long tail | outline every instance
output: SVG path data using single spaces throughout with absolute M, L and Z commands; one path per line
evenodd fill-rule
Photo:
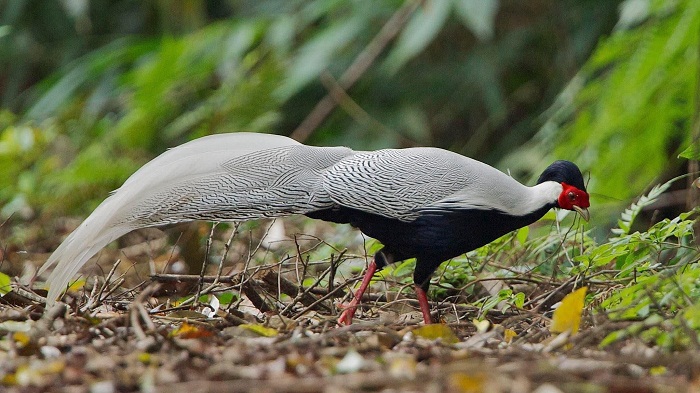
M 71 279 L 88 260 L 106 245 L 134 229 L 193 220 L 241 220 L 306 213 L 330 207 L 333 203 L 323 188 L 320 175 L 325 169 L 353 152 L 346 148 L 322 148 L 305 146 L 289 138 L 269 134 L 236 133 L 213 135 L 195 140 L 167 151 L 146 164 L 127 179 L 123 185 L 97 207 L 93 212 L 54 252 L 40 269 L 39 274 L 56 264 L 47 281 L 49 287 L 47 306 L 52 305 Z

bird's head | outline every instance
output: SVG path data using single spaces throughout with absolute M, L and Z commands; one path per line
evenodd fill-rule
M 575 211 L 580 214 L 583 219 L 589 221 L 589 216 L 588 207 L 590 206 L 589 195 L 586 190 L 583 177 L 578 167 L 573 163 L 568 161 L 560 160 L 553 163 L 541 174 L 538 180 L 538 184 L 548 181 L 554 181 L 562 184 L 562 191 L 558 197 L 557 204 L 559 208 Z

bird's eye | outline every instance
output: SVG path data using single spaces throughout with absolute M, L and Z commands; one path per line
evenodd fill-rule
M 573 192 L 571 191 L 567 193 L 567 196 L 570 201 L 575 201 L 577 197 L 577 195 Z

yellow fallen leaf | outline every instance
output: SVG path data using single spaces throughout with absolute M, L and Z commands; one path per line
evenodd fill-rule
M 58 374 L 63 372 L 65 368 L 65 362 L 62 360 L 54 360 L 45 365 L 44 370 L 43 370 L 45 374 Z
M 29 334 L 25 332 L 14 332 L 11 336 L 18 353 L 22 356 L 28 356 L 37 354 L 39 351 L 39 347 L 36 340 L 33 340 Z
M 572 335 L 578 333 L 582 313 L 584 305 L 584 301 L 587 289 L 587 287 L 582 287 L 564 297 L 559 306 L 554 312 L 552 323 L 550 330 L 553 333 L 571 332 Z
M 667 370 L 668 369 L 664 366 L 654 366 L 649 369 L 649 374 L 653 376 L 660 376 L 666 374 Z
M 150 353 L 144 352 L 140 352 L 137 357 L 140 363 L 141 362 L 143 364 L 150 364 L 152 359 L 152 355 Z
M 23 332 L 16 332 L 11 336 L 14 340 L 16 345 L 20 347 L 24 347 L 30 344 L 31 340 L 31 338 L 27 333 Z
M 261 325 L 253 324 L 243 324 L 238 327 L 244 329 L 245 329 L 264 337 L 273 337 L 277 335 L 278 331 L 272 328 L 269 328 Z
M 469 374 L 461 372 L 450 374 L 448 383 L 452 391 L 467 393 L 479 393 L 484 391 L 485 379 L 484 375 L 479 373 L 475 374 Z
M 0 385 L 9 386 L 13 386 L 17 385 L 17 381 L 16 374 L 12 373 L 8 374 L 6 374 L 0 378 Z
M 504 341 L 507 343 L 511 343 L 514 338 L 517 337 L 517 333 L 514 330 L 510 329 L 505 329 L 504 334 Z
M 412 331 L 415 336 L 430 340 L 441 339 L 443 343 L 452 344 L 457 343 L 460 341 L 453 331 L 449 326 L 442 324 L 430 324 L 418 328 Z
M 171 336 L 178 337 L 184 339 L 189 339 L 198 338 L 209 337 L 213 336 L 213 332 L 203 327 L 191 324 L 187 322 L 183 322 L 180 327 L 176 329 L 170 333 Z

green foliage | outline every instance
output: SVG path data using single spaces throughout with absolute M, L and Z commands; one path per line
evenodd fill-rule
M 167 37 L 158 42 L 117 41 L 75 61 L 68 72 L 45 84 L 47 88 L 38 98 L 24 119 L 2 131 L 6 147 L 0 154 L 0 160 L 6 160 L 8 170 L 0 180 L 3 192 L 0 201 L 21 200 L 33 207 L 51 208 L 76 206 L 86 200 L 102 200 L 108 191 L 116 188 L 147 159 L 147 154 L 138 149 L 158 151 L 192 137 L 226 131 L 264 131 L 277 121 L 278 102 L 270 99 L 282 76 L 279 63 L 271 56 L 265 57 L 261 26 L 255 23 L 233 25 L 211 25 L 197 35 L 176 38 Z M 19 203 L 10 203 L 3 212 L 7 215 L 15 211 Z M 49 118 L 37 126 L 31 118 Z M 95 206 L 94 202 L 80 207 L 86 210 Z M 57 136 L 63 133 L 69 136 L 70 140 Z M 112 111 L 112 116 L 103 117 L 106 111 Z M 76 92 L 90 90 L 88 96 Z M 60 206 L 53 205 L 52 201 L 60 202 Z M 15 185 L 17 178 L 24 180 Z M 52 145 L 57 148 L 45 150 Z M 21 153 L 21 162 L 16 158 Z
M 518 308 L 522 308 L 524 304 L 526 297 L 523 292 L 514 293 L 512 289 L 504 289 L 497 292 L 497 294 L 482 298 L 482 299 L 473 305 L 478 306 L 480 312 L 478 318 L 483 318 L 486 313 L 496 308 L 499 304 L 503 303 L 503 306 L 498 309 L 504 313 L 513 307 Z
M 687 213 L 671 220 L 663 220 L 644 232 L 638 232 L 612 239 L 606 252 L 619 255 L 614 260 L 616 273 L 613 280 L 626 285 L 601 300 L 601 308 L 606 311 L 610 317 L 616 319 L 620 318 L 625 319 L 647 318 L 652 313 L 662 313 L 666 315 L 672 315 L 686 306 L 700 300 L 700 288 L 696 284 L 700 274 L 697 262 L 699 254 L 693 245 L 693 221 Z M 592 255 L 591 262 L 595 261 L 596 255 Z
M 679 153 L 678 157 L 681 158 L 685 158 L 691 160 L 700 160 L 700 150 L 696 144 L 691 144 L 691 145 L 680 153 Z
M 396 71 L 407 62 L 416 56 L 426 48 L 436 37 L 446 22 L 449 15 L 452 1 L 450 0 L 437 0 L 432 2 L 430 7 L 424 7 L 418 10 L 414 16 L 409 22 L 398 40 L 395 46 L 388 56 L 384 65 L 392 73 Z
M 619 235 L 626 235 L 630 232 L 633 222 L 641 211 L 655 202 L 678 178 L 674 178 L 662 184 L 654 186 L 648 194 L 644 195 L 636 202 L 622 212 L 621 217 L 618 221 L 618 228 L 613 228 L 613 233 Z
M 92 4 L 76 10 L 51 3 L 35 7 L 24 7 L 25 2 L 7 2 L 0 13 L 0 64 L 9 66 L 0 75 L 4 82 L 3 103 L 17 114 L 11 124 L 1 124 L 0 133 L 9 126 L 36 128 L 48 156 L 25 156 L 21 162 L 5 156 L 10 176 L 32 186 L 22 191 L 7 179 L 0 179 L 1 199 L 5 216 L 22 204 L 40 212 L 86 211 L 122 182 L 129 168 L 135 168 L 164 149 L 202 135 L 220 132 L 253 131 L 289 134 L 310 111 L 327 89 L 318 79 L 325 72 L 338 79 L 360 54 L 364 54 L 382 27 L 399 9 L 415 4 L 416 10 L 349 92 L 351 99 L 367 114 L 360 116 L 340 108 L 315 132 L 310 143 L 345 144 L 359 149 L 429 143 L 484 157 L 498 154 L 533 132 L 526 123 L 539 109 L 569 68 L 549 59 L 560 57 L 581 59 L 613 20 L 616 1 L 597 0 L 594 7 L 571 1 L 569 7 L 527 7 L 490 0 L 437 0 L 419 4 L 395 0 L 381 0 L 368 7 L 364 3 L 333 0 L 292 1 L 268 0 L 261 2 L 194 2 L 183 10 L 167 2 Z M 593 25 L 574 22 L 566 28 L 587 33 L 570 35 L 566 45 L 550 46 L 545 43 L 557 33 L 547 19 L 579 13 L 602 15 Z M 60 208 L 42 204 L 56 191 L 62 196 L 82 196 L 96 201 L 78 206 L 73 199 Z M 95 171 L 107 171 L 104 180 L 87 173 L 84 163 L 93 159 Z M 528 98 L 515 93 L 528 90 Z
M 44 173 L 53 169 L 49 163 L 44 162 L 38 165 L 45 151 L 48 140 L 51 136 L 49 132 L 41 132 L 38 128 L 31 125 L 13 125 L 5 124 L 4 128 L 0 133 L 0 165 L 3 169 L 0 173 L 0 200 L 5 202 L 1 213 L 6 217 L 12 213 L 18 212 L 23 213 L 32 210 L 27 195 L 32 193 L 36 189 L 37 177 Z M 10 121 L 14 116 L 4 111 L 1 115 L 5 121 Z
M 237 295 L 232 292 L 224 292 L 216 295 L 221 305 L 228 305 L 238 300 Z
M 637 15 L 631 20 L 622 18 L 612 35 L 601 42 L 585 65 L 564 90 L 546 115 L 543 127 L 533 140 L 504 161 L 510 169 L 545 167 L 552 159 L 564 157 L 575 161 L 590 173 L 589 189 L 624 202 L 638 194 L 663 173 L 682 167 L 685 163 L 675 159 L 681 146 L 689 143 L 696 96 L 698 53 L 698 32 L 700 28 L 700 2 L 689 0 L 673 1 L 653 0 L 648 2 L 629 1 L 624 4 L 622 15 Z M 649 6 L 639 8 L 643 2 Z M 598 217 L 611 216 L 604 213 Z M 552 152 L 543 156 L 541 152 Z
M 1 272 L 0 273 L 0 297 L 2 297 L 8 293 L 12 291 L 11 283 L 11 279 L 8 275 Z

